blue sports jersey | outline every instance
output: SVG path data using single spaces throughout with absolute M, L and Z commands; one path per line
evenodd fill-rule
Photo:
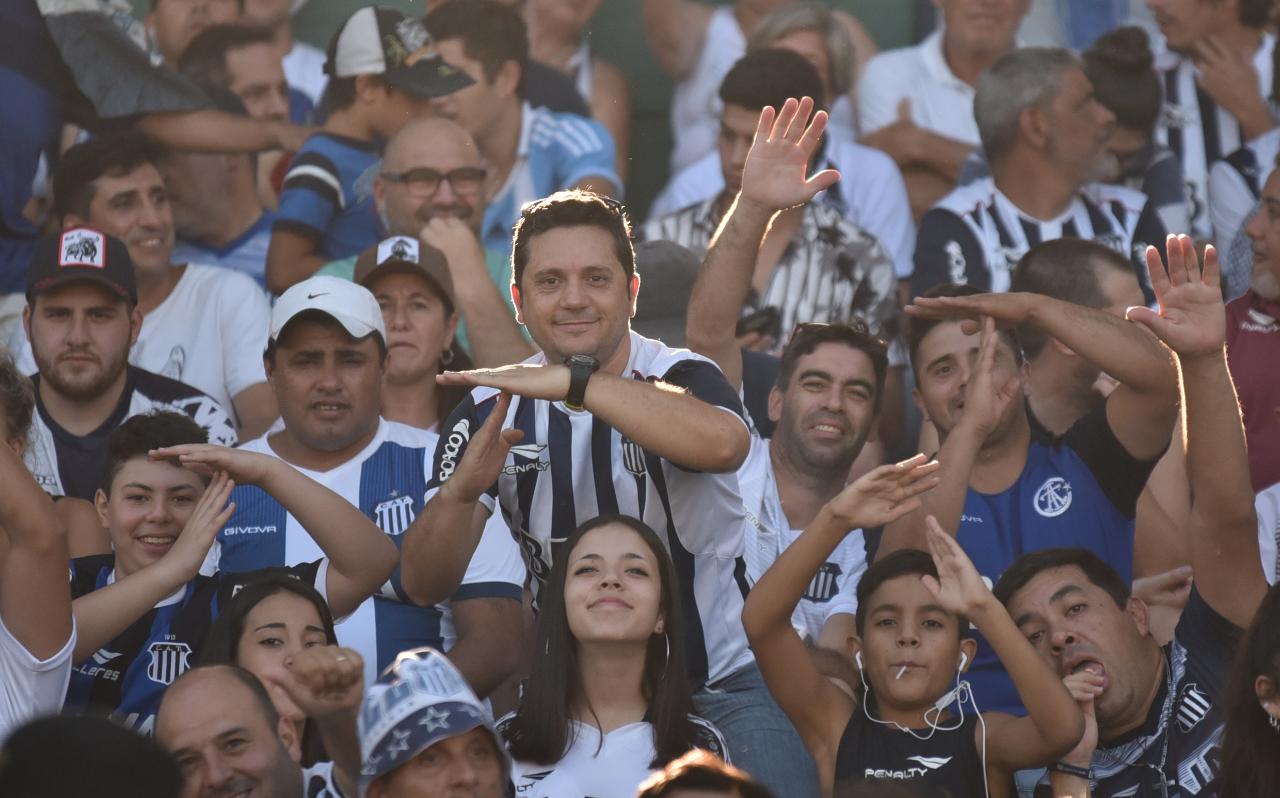
M 956 537 L 983 577 L 994 584 L 1006 568 L 1022 554 L 1052 547 L 1083 547 L 1098 555 L 1115 569 L 1127 583 L 1131 579 L 1134 538 L 1134 517 L 1137 500 L 1157 459 L 1141 462 L 1130 455 L 1116 438 L 1107 421 L 1105 403 L 1101 403 L 1057 440 L 1034 431 L 1023 471 L 1014 484 L 1000 494 L 983 494 L 969 488 Z M 979 645 L 974 664 L 965 677 L 972 683 L 981 710 L 1025 714 L 1013 684 L 984 638 L 975 632 Z
M 266 289 L 265 271 L 267 254 L 275 218 L 274 212 L 265 211 L 251 227 L 224 247 L 214 248 L 200 243 L 182 239 L 177 240 L 171 256 L 171 261 L 178 264 L 195 263 L 214 266 L 240 272 L 254 279 L 260 287 Z
M 488 205 L 482 227 L 482 237 L 485 248 L 510 253 L 514 225 L 524 204 L 563 189 L 571 188 L 586 178 L 600 178 L 611 182 L 617 191 L 621 191 L 622 183 L 615 171 L 615 148 L 610 134 L 599 122 L 571 114 L 556 113 L 544 108 L 533 108 L 527 103 L 523 106 L 520 138 L 515 161 L 504 185 Z
M 254 574 L 216 572 L 213 576 L 198 576 L 174 595 L 166 599 L 73 669 L 64 706 L 67 711 L 111 715 L 142 733 L 150 734 L 163 691 L 179 676 L 194 665 L 208 631 L 220 609 Z M 71 587 L 74 600 L 115 582 L 115 556 L 110 554 L 77 558 L 71 561 Z M 324 592 L 322 560 L 287 569 L 289 573 Z
M 326 472 L 299 471 L 354 503 L 400 547 L 403 535 L 424 506 L 424 495 L 438 435 L 382 420 L 372 442 L 351 460 Z M 412 605 L 400 587 L 398 568 L 380 594 L 366 601 L 336 625 L 339 641 L 362 654 L 370 680 L 392 663 L 399 652 L 428 645 L 448 652 L 456 639 L 449 604 L 424 607 Z M 219 568 L 238 571 L 299 563 L 322 556 L 318 545 L 278 501 L 256 486 L 237 486 L 230 496 L 237 509 L 217 538 L 210 558 Z M 480 598 L 522 599 L 524 569 L 519 550 L 509 532 L 495 524 L 484 535 L 453 601 Z M 275 456 L 265 437 L 245 444 L 244 448 Z
M 317 242 L 317 254 L 330 260 L 357 254 L 380 240 L 382 231 L 372 199 L 371 189 L 358 189 L 362 176 L 379 162 L 379 152 L 376 144 L 322 132 L 309 137 L 291 163 L 283 183 L 280 202 L 273 229 L 298 233 Z

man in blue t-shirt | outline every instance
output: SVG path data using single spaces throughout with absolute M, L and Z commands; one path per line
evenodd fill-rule
M 1161 311 L 1132 307 L 1128 317 L 1152 331 L 1176 353 L 1182 383 L 1188 474 L 1193 502 L 1186 538 L 1195 575 L 1191 593 L 1171 642 L 1162 647 L 1151 636 L 1148 606 L 1129 592 L 1128 578 L 1081 549 L 1058 549 L 1027 554 L 1012 562 L 994 589 L 1030 642 L 1060 675 L 1084 710 L 1089 725 L 1078 747 L 1050 769 L 1054 795 L 1083 794 L 1149 797 L 1174 795 L 1215 796 L 1222 793 L 1218 783 L 1227 680 L 1241 628 L 1249 625 L 1268 587 L 1261 570 L 1244 431 L 1225 353 L 1227 323 L 1216 255 L 1210 248 L 1201 273 L 1189 236 L 1170 241 L 1168 277 L 1157 265 L 1149 270 Z
M 952 530 L 983 576 L 993 582 L 1018 555 L 1040 549 L 1068 546 L 1086 548 L 1110 564 L 1127 581 L 1131 578 L 1135 504 L 1154 464 L 1168 446 L 1176 414 L 1176 378 L 1168 350 L 1140 328 L 1112 314 L 1029 293 L 983 294 L 967 286 L 948 284 L 934 288 L 907 309 L 911 317 L 908 339 L 917 386 L 913 395 L 941 439 L 939 486 L 922 500 L 922 508 L 887 527 L 880 552 L 912 547 L 926 549 L 924 516 L 935 515 L 943 529 Z M 1014 334 L 997 330 L 996 325 L 1037 328 L 1121 382 L 1105 403 L 1079 420 L 1059 439 L 1033 435 L 1023 397 L 1024 357 Z M 982 639 L 969 677 L 983 710 L 1019 712 L 1022 707 L 1009 679 Z
M 492 193 L 480 233 L 486 248 L 507 252 L 511 249 L 513 227 L 524 204 L 564 189 L 579 188 L 605 196 L 620 196 L 622 183 L 615 171 L 614 141 L 598 121 L 533 106 L 527 101 L 528 33 L 517 11 L 495 0 L 444 3 L 429 13 L 425 22 L 443 59 L 471 77 L 473 85 L 432 102 L 434 112 L 455 121 L 470 133 L 491 169 L 487 185 Z
M 277 294 L 313 274 L 328 261 L 357 254 L 383 238 L 364 174 L 379 162 L 379 146 L 409 120 L 427 109 L 425 101 L 472 85 L 472 79 L 427 50 L 431 40 L 421 22 L 386 7 L 367 7 L 357 10 L 335 34 L 328 47 L 326 72 L 332 76 L 325 93 L 329 115 L 321 131 L 311 136 L 299 150 L 286 174 L 267 259 L 267 286 Z

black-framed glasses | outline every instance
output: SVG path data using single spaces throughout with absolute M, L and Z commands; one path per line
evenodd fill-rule
M 456 193 L 475 193 L 481 189 L 487 174 L 485 169 L 478 167 L 460 167 L 444 173 L 427 167 L 420 167 L 397 173 L 381 172 L 382 179 L 404 185 L 410 192 L 418 195 L 427 196 L 435 194 L 443 182 L 447 181 Z

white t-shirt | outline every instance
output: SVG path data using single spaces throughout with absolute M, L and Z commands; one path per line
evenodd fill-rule
M 551 766 L 514 760 L 512 778 L 519 798 L 633 798 L 637 788 L 654 770 L 650 765 L 656 755 L 651 724 L 642 721 L 625 725 L 609 732 L 602 741 L 598 728 L 571 720 L 573 738 L 568 751 L 560 761 Z M 720 734 L 710 723 L 691 715 L 690 720 L 702 727 L 705 734 L 712 741 L 702 746 L 713 750 L 719 744 L 718 756 L 727 749 Z M 499 724 L 507 723 L 512 716 L 506 716 Z
M 129 355 L 130 364 L 192 386 L 215 400 L 229 414 L 234 415 L 233 397 L 250 386 L 267 381 L 262 357 L 269 335 L 270 304 L 264 291 L 247 276 L 221 268 L 190 263 L 167 298 L 145 316 L 140 334 Z M 22 373 L 33 374 L 38 370 L 22 325 L 17 326 L 9 340 L 9 349 Z
M 672 98 L 671 119 L 673 140 L 670 168 L 673 173 L 685 168 L 715 148 L 723 105 L 718 96 L 721 82 L 732 67 L 746 52 L 746 38 L 733 13 L 732 4 L 716 7 L 711 15 L 700 55 L 689 75 L 675 86 Z
M 318 105 L 327 85 L 328 77 L 324 71 L 326 56 L 324 51 L 304 42 L 295 41 L 293 47 L 283 59 L 283 67 L 288 85 L 306 94 L 313 103 Z
M 857 94 L 861 127 L 864 135 L 874 132 L 894 122 L 898 117 L 898 107 L 902 99 L 910 99 L 912 120 L 920 127 L 962 142 L 976 146 L 981 142 L 973 111 L 975 88 L 955 76 L 945 60 L 942 47 L 943 33 L 939 29 L 917 45 L 887 51 L 874 56 L 866 65 L 859 81 Z
M 1259 492 L 1255 499 L 1255 508 L 1258 526 L 1260 554 L 1265 576 L 1269 584 L 1277 584 L 1277 573 L 1280 568 L 1280 517 L 1280 482 Z
M 13 731 L 27 722 L 40 716 L 57 713 L 61 708 L 70 678 L 76 636 L 73 622 L 72 633 L 63 648 L 48 659 L 38 660 L 17 640 L 13 637 L 0 618 L 0 744 Z
M 769 449 L 770 442 L 753 434 L 749 456 L 737 472 L 746 514 L 745 533 L 745 554 L 748 580 L 753 586 L 784 550 L 798 538 L 803 530 L 793 529 L 786 517 L 776 485 Z M 856 587 L 867 566 L 865 538 L 861 528 L 847 534 L 814 576 L 792 615 L 792 625 L 802 637 L 817 642 L 824 624 L 833 616 L 840 613 L 855 614 L 857 605 Z
M 1276 156 L 1280 151 L 1280 128 L 1273 128 L 1212 165 L 1208 180 L 1209 213 L 1218 252 L 1226 252 L 1236 236 L 1247 222 L 1257 204 L 1261 191 L 1274 168 Z
M 843 177 L 833 190 L 820 193 L 813 201 L 834 206 L 849 220 L 877 238 L 891 258 L 899 278 L 909 277 L 912 272 L 916 232 L 905 185 L 898 167 L 891 158 L 879 150 L 860 145 L 842 136 L 828 135 L 819 168 L 836 168 Z M 674 175 L 653 203 L 649 212 L 649 220 L 666 216 L 717 196 L 724 188 L 724 178 L 718 151 L 713 150 L 685 169 Z

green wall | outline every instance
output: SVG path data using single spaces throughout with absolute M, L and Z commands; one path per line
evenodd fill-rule
M 671 141 L 668 118 L 671 83 L 650 56 L 643 35 L 640 0 L 606 0 L 593 25 L 593 43 L 596 49 L 619 66 L 628 77 L 633 97 L 632 160 L 649 168 L 632 169 L 628 189 L 628 199 L 636 218 L 642 218 L 652 198 L 667 180 L 666 164 Z M 907 0 L 833 0 L 832 5 L 850 11 L 864 23 L 882 49 L 904 45 L 911 40 L 912 3 Z M 323 47 L 346 16 L 364 4 L 355 0 L 311 0 L 295 18 L 295 31 L 299 38 Z M 409 13 L 423 13 L 423 3 L 412 0 L 380 0 L 381 4 L 399 8 Z M 142 13 L 149 4 L 149 0 L 131 0 Z

